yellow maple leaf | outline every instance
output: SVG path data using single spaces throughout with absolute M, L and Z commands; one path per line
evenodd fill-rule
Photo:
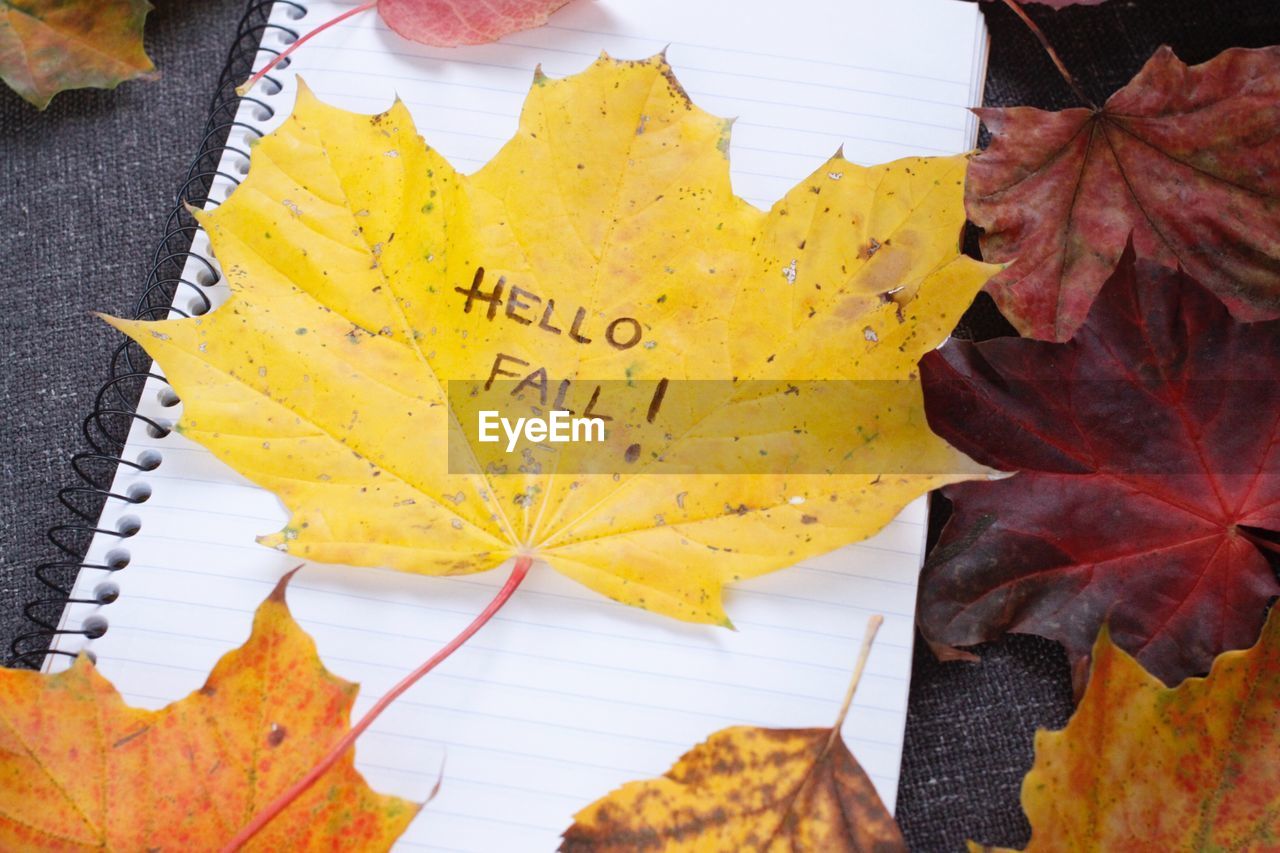
M 530 556 L 616 600 L 683 619 L 728 624 L 720 599 L 724 583 L 765 573 L 873 534 L 917 495 L 980 470 L 927 429 L 915 370 L 919 355 L 941 343 L 994 268 L 958 255 L 965 158 L 914 158 L 864 169 L 836 155 L 765 213 L 732 195 L 727 158 L 730 122 L 695 108 L 661 56 L 640 62 L 601 58 L 581 74 L 557 81 L 536 75 L 515 137 L 476 175 L 462 176 L 418 136 L 402 103 L 377 116 L 356 115 L 323 105 L 302 86 L 292 117 L 255 147 L 250 176 L 219 209 L 201 216 L 234 295 L 206 317 L 156 323 L 112 320 L 159 361 L 186 406 L 179 429 L 280 498 L 292 514 L 286 529 L 260 541 L 305 558 L 434 574 L 484 571 L 514 556 Z M 516 395 L 538 407 L 567 379 L 582 412 L 593 382 L 636 391 L 612 401 L 610 439 L 582 468 L 527 447 L 508 465 L 496 464 L 497 445 L 479 445 L 466 400 Z M 856 380 L 807 395 L 785 407 L 774 405 L 801 381 Z M 645 420 L 656 383 L 670 389 L 661 420 Z M 744 475 L 755 458 L 789 461 Z M 904 458 L 911 469 L 885 474 Z
M 219 660 L 201 689 L 157 711 L 131 707 L 83 654 L 67 671 L 52 676 L 26 670 L 0 669 L 0 844 L 3 850 L 214 850 L 328 751 L 332 742 L 345 732 L 358 685 L 333 676 L 321 663 L 313 641 L 294 621 L 285 602 L 286 576 L 258 609 L 248 641 Z M 388 850 L 417 814 L 420 805 L 372 791 L 356 769 L 350 749 L 305 792 L 248 844 L 247 850 Z
M 1026 851 L 1173 850 L 1275 851 L 1280 837 L 1280 611 L 1274 607 L 1254 647 L 1219 654 L 1205 678 L 1190 678 L 1170 689 L 1116 644 L 1105 627 L 1094 645 L 1089 683 L 1078 707 L 1064 730 L 1036 732 L 1034 765 L 1023 781 L 1020 799 L 1033 831 Z M 970 842 L 969 851 L 1013 852 Z

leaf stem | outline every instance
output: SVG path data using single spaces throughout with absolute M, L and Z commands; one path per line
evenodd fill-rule
M 1070 87 L 1078 99 L 1093 109 L 1097 109 L 1097 105 L 1087 96 L 1069 72 L 1058 54 L 1038 25 L 1034 22 L 1016 0 L 1002 0 L 1036 37 L 1060 74 Z
M 328 771 L 347 751 L 355 741 L 393 701 L 455 651 L 489 621 L 509 599 L 527 575 L 532 564 L 532 557 L 520 556 L 516 560 L 510 576 L 487 606 L 469 625 L 434 655 L 405 677 L 371 707 L 308 773 L 280 794 L 237 833 L 222 849 L 222 853 L 233 853 L 238 850 Z
M 326 30 L 351 17 L 376 7 L 378 0 L 365 0 L 367 1 L 338 15 L 302 36 L 274 57 L 261 69 L 255 73 L 244 83 L 237 87 L 236 92 L 243 98 L 264 76 L 303 44 Z
M 883 616 L 875 613 L 868 621 L 851 680 L 824 750 L 826 752 L 840 735 L 843 724 L 851 708 L 853 699 L 860 680 L 868 660 L 875 637 L 884 620 Z

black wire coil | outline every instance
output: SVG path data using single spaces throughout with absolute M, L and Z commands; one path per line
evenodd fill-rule
M 159 453 L 145 452 L 136 460 L 121 456 L 133 421 L 143 421 L 154 438 L 168 434 L 170 426 L 135 411 L 146 380 L 163 378 L 149 371 L 150 359 L 131 339 L 120 344 L 111 355 L 108 378 L 97 392 L 93 409 L 82 423 L 82 432 L 89 449 L 72 457 L 71 467 L 80 483 L 60 489 L 58 499 L 75 517 L 50 528 L 46 535 L 59 554 L 54 560 L 39 563 L 33 573 L 51 594 L 25 603 L 24 614 L 34 627 L 11 642 L 11 665 L 37 668 L 48 653 L 73 656 L 70 652 L 49 647 L 58 634 L 79 634 L 94 639 L 106 632 L 106 619 L 90 617 L 79 630 L 59 627 L 63 609 L 71 603 L 108 604 L 117 599 L 118 587 L 108 579 L 129 564 L 127 548 L 110 549 L 102 563 L 85 563 L 85 554 L 95 534 L 115 535 L 122 543 L 141 529 L 126 517 L 115 529 L 96 527 L 106 499 L 113 498 L 132 504 L 144 503 L 151 495 L 145 483 L 134 484 L 124 495 L 109 490 L 120 464 L 142 472 L 156 469 L 163 462 Z M 225 153 L 231 151 L 248 160 L 248 150 L 228 142 L 232 129 L 239 128 L 261 137 L 262 130 L 235 118 L 243 102 L 257 104 L 259 121 L 274 117 L 274 107 L 259 98 L 238 96 L 234 88 L 251 74 L 258 52 L 279 53 L 260 42 L 272 29 L 295 41 L 300 33 L 267 20 L 276 4 L 292 9 L 294 20 L 306 14 L 306 6 L 296 0 L 252 0 L 243 14 L 211 104 L 200 147 L 177 192 L 142 291 L 131 313 L 135 319 L 154 320 L 166 318 L 172 310 L 182 316 L 202 315 L 213 307 L 206 290 L 219 282 L 218 271 L 208 260 L 189 251 L 199 227 L 188 208 L 218 204 L 208 197 L 215 177 L 222 176 L 238 187 L 241 177 L 218 170 Z M 105 572 L 92 598 L 76 598 L 71 591 L 82 568 Z M 196 259 L 202 267 L 193 281 L 183 276 L 189 259 Z M 261 84 L 270 95 L 281 90 L 280 80 L 267 75 Z M 165 405 L 177 404 L 177 397 L 171 393 Z M 184 306 L 180 304 L 183 293 L 192 297 Z

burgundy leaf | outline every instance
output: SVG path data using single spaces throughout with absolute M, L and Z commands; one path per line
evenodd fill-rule
M 1248 321 L 1280 317 L 1280 48 L 1232 49 L 1203 64 L 1187 67 L 1167 47 L 1159 49 L 1134 79 L 1097 110 L 1078 108 L 1053 113 L 1026 107 L 977 111 L 993 135 L 991 146 L 971 162 L 966 187 L 968 216 L 986 231 L 982 241 L 984 260 L 1013 264 L 990 281 L 987 288 L 1011 322 L 1025 335 L 1054 340 L 1067 340 L 1083 320 L 1131 234 L 1138 256 L 1171 268 L 1179 266 L 1218 295 L 1237 318 Z
M 918 618 L 924 636 L 944 654 L 1009 632 L 1038 634 L 1063 642 L 1079 674 L 1102 624 L 1108 622 L 1115 642 L 1168 684 L 1207 670 L 1215 654 L 1254 643 L 1269 599 L 1280 589 L 1264 550 L 1275 547 L 1264 532 L 1280 529 L 1280 320 L 1248 324 L 1235 321 L 1218 299 L 1189 276 L 1136 260 L 1129 248 L 1074 339 L 1062 344 L 1007 337 L 977 344 L 955 341 L 921 360 L 927 414 L 933 430 L 981 463 L 1018 474 L 1003 480 L 960 484 L 943 489 L 955 510 L 924 572 Z

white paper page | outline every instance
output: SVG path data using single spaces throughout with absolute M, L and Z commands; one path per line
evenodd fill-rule
M 392 707 L 358 743 L 357 763 L 376 790 L 424 799 L 446 759 L 443 787 L 399 844 L 401 849 L 488 851 L 553 850 L 575 811 L 626 781 L 658 775 L 712 731 L 735 724 L 787 727 L 828 726 L 835 717 L 868 616 L 881 612 L 886 618 L 843 735 L 891 809 L 895 799 L 906 709 L 916 578 L 923 554 L 925 506 L 922 498 L 873 539 L 729 589 L 726 605 L 738 631 L 684 624 L 610 602 L 541 566 L 484 630 Z M 275 115 L 246 102 L 237 118 L 268 130 L 287 114 L 299 72 L 324 100 L 365 113 L 384 109 L 398 92 L 427 140 L 462 171 L 475 171 L 512 132 L 536 63 L 551 77 L 581 71 L 602 49 L 620 58 L 641 58 L 663 49 L 695 103 L 716 114 L 735 116 L 730 169 L 737 193 L 765 208 L 841 146 L 851 160 L 868 163 L 914 154 L 955 153 L 972 146 L 976 126 L 966 109 L 979 99 L 986 38 L 976 5 L 948 0 L 793 0 L 785 4 L 760 0 L 576 0 L 542 29 L 516 34 L 495 45 L 441 51 L 412 45 L 389 33 L 373 13 L 354 18 L 307 44 L 280 77 L 284 91 L 263 97 Z M 174 434 L 157 440 L 137 426 L 123 455 L 162 454 L 161 467 L 143 474 L 122 466 L 112 491 L 146 483 L 153 495 L 140 506 L 109 500 L 99 526 L 113 530 L 133 517 L 141 526 L 133 537 L 97 536 L 87 555 L 90 564 L 127 552 L 130 564 L 117 573 L 83 570 L 75 594 L 89 598 L 104 580 L 120 585 L 119 600 L 103 607 L 72 605 L 64 615 L 64 628 L 78 629 L 90 615 L 108 619 L 108 633 L 91 643 L 100 669 L 132 703 L 156 708 L 198 687 L 215 660 L 247 637 L 252 611 L 296 559 L 255 545 L 254 536 L 279 529 L 286 517 L 275 498 L 237 476 L 198 446 Z M 436 579 L 368 569 L 309 564 L 289 589 L 290 606 L 333 672 L 361 683 L 356 715 L 468 623 L 506 578 L 506 568 L 465 578 Z M 284 2 L 273 11 L 273 22 L 303 32 L 349 6 L 311 1 L 301 21 Z M 139 411 L 156 420 L 175 420 L 182 408 L 161 405 L 162 382 L 145 388 Z M 86 644 L 79 635 L 63 635 L 56 647 L 73 651 Z M 238 175 L 246 164 L 228 153 L 220 171 Z M 229 144 L 246 149 L 248 132 L 237 129 Z M 220 283 L 206 290 L 216 303 L 227 296 Z M 266 46 L 280 48 L 279 30 L 268 30 Z M 212 198 L 223 198 L 231 183 L 219 179 Z M 207 255 L 208 242 L 201 233 L 192 248 Z M 174 303 L 187 308 L 192 294 L 180 291 Z

